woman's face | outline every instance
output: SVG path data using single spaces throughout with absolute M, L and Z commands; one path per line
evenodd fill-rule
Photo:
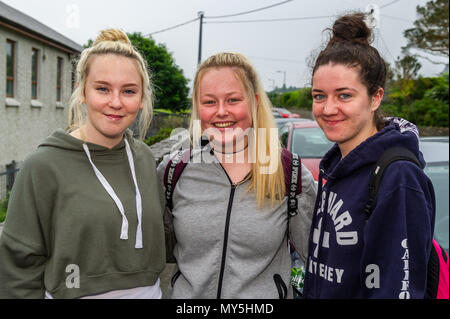
M 327 64 L 319 67 L 316 71 L 313 76 L 312 94 L 313 98 L 313 111 L 315 118 L 329 140 L 338 143 L 343 157 L 365 140 L 377 132 L 374 122 L 374 113 L 379 106 L 383 95 L 383 89 L 380 88 L 378 92 L 371 98 L 368 94 L 367 87 L 360 81 L 358 69 L 349 67 L 339 64 Z
M 135 120 L 140 109 L 142 109 L 142 95 L 143 90 L 141 77 L 136 63 L 133 59 L 113 54 L 106 54 L 92 57 L 90 63 L 89 73 L 86 79 L 84 104 L 85 103 L 87 107 L 88 116 L 84 132 L 91 142 L 108 147 L 112 147 L 118 144 L 121 140 L 126 129 L 131 126 Z
M 252 126 L 251 105 L 248 94 L 239 80 L 231 67 L 222 67 L 220 68 L 211 68 L 205 72 L 199 83 L 199 101 L 198 114 L 201 121 L 202 132 L 206 131 L 206 135 L 213 138 L 213 143 L 217 146 L 227 146 L 235 144 L 235 149 L 240 150 L 239 142 L 248 143 L 241 138 L 245 136 L 245 131 Z

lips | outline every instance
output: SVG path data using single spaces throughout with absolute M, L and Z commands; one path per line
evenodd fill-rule
M 216 122 L 212 124 L 214 125 L 214 126 L 218 128 L 225 128 L 233 126 L 236 122 Z
M 124 117 L 125 116 L 120 115 L 110 114 L 105 114 L 105 116 L 109 118 L 109 119 L 114 121 L 118 121 Z
M 333 126 L 337 125 L 343 121 L 344 120 L 326 120 L 324 119 L 325 124 L 329 126 Z

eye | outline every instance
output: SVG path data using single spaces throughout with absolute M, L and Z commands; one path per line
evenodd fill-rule
M 107 92 L 108 89 L 105 87 L 97 87 L 96 90 L 102 92 Z
M 136 94 L 136 91 L 134 90 L 128 89 L 123 92 L 130 95 Z
M 227 102 L 232 103 L 236 103 L 242 100 L 238 98 L 231 98 L 227 100 L 229 101 Z
M 216 102 L 213 100 L 205 100 L 201 102 L 203 105 L 212 105 Z
M 339 95 L 339 98 L 344 99 L 348 99 L 352 97 L 350 94 L 342 93 Z
M 323 100 L 325 97 L 325 95 L 321 94 L 313 94 L 313 99 L 317 101 Z

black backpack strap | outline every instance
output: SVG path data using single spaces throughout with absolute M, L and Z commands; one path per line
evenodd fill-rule
M 365 213 L 367 218 L 369 218 L 372 212 L 373 207 L 381 182 L 383 176 L 386 169 L 391 163 L 396 161 L 403 160 L 409 161 L 414 163 L 418 166 L 422 168 L 420 163 L 415 155 L 409 150 L 403 147 L 393 147 L 384 151 L 384 152 L 377 161 L 369 181 L 369 198 L 366 204 L 365 209 Z
M 191 152 L 191 148 L 186 150 L 181 150 L 171 159 L 169 161 L 166 167 L 164 175 L 164 181 L 165 191 L 166 205 L 171 211 L 173 207 L 172 196 L 173 198 L 173 192 L 175 188 L 177 182 L 181 174 L 188 162 L 190 158 Z
M 302 190 L 301 179 L 301 160 L 298 154 L 292 153 L 283 147 L 281 157 L 284 171 L 285 179 L 285 183 L 286 193 L 288 197 L 288 216 L 292 217 L 298 214 L 297 210 L 298 204 L 297 200 L 296 195 L 300 194 Z

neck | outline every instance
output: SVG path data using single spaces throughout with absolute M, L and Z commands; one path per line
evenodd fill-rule
M 122 139 L 124 135 L 124 134 L 121 135 L 113 138 L 107 137 L 99 133 L 92 133 L 88 126 L 84 125 L 82 125 L 79 129 L 73 132 L 72 135 L 77 138 L 82 140 L 84 143 L 88 142 L 102 146 L 111 149 L 118 144 L 119 144 Z
M 357 136 L 356 136 L 351 139 L 341 143 L 338 143 L 341 153 L 341 157 L 343 158 L 346 156 L 354 149 L 359 145 L 369 138 L 374 135 L 378 132 L 377 128 L 374 126 L 375 127 L 371 127 L 367 130 L 363 131 L 360 132 L 362 133 Z

